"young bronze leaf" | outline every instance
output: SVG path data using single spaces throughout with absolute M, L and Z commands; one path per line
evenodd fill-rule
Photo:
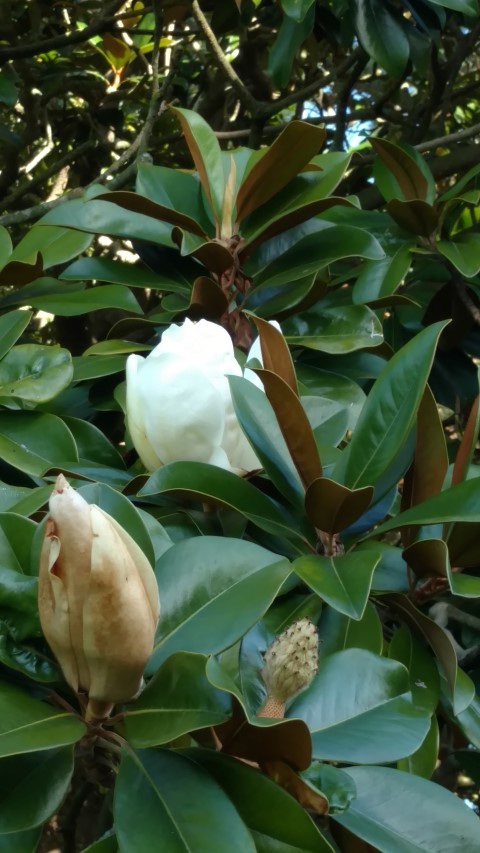
M 306 809 L 320 815 L 326 815 L 329 811 L 329 803 L 327 798 L 317 791 L 304 780 L 297 775 L 286 763 L 279 760 L 270 760 L 262 763 L 262 770 L 275 782 L 282 787 L 296 799 Z
M 427 200 L 428 182 L 418 166 L 410 156 L 398 146 L 387 140 L 372 138 L 370 143 L 387 168 L 390 170 L 396 179 L 406 200 L 415 199 Z
M 305 507 L 307 515 L 316 528 L 331 534 L 337 533 L 351 525 L 366 512 L 370 504 L 373 493 L 373 487 L 369 486 L 356 490 L 352 490 L 330 479 L 322 477 L 310 483 L 305 496 Z
M 295 121 L 290 122 L 263 156 L 253 167 L 241 185 L 237 197 L 237 209 L 236 218 L 239 223 L 248 215 L 270 199 L 293 179 L 309 161 L 312 157 L 318 154 L 326 135 L 325 130 L 305 122 Z
M 226 297 L 222 290 L 214 280 L 204 276 L 200 276 L 195 281 L 193 285 L 190 305 L 190 309 L 198 309 L 202 317 L 217 319 L 226 311 L 228 304 Z
M 140 213 L 158 220 L 166 222 L 184 229 L 207 240 L 208 236 L 198 223 L 190 217 L 173 209 L 157 203 L 143 196 L 133 192 L 125 191 L 116 191 L 99 195 L 97 198 L 117 205 L 125 209 L 136 213 Z
M 429 238 L 436 229 L 439 221 L 439 217 L 435 209 L 429 204 L 423 200 L 417 199 L 407 200 L 393 199 L 387 203 L 387 209 L 391 217 L 404 229 L 418 235 Z
M 172 107 L 180 122 L 185 138 L 204 190 L 212 208 L 217 226 L 219 230 L 223 216 L 223 208 L 225 185 L 225 180 L 221 156 L 221 150 L 217 138 L 208 124 L 200 115 L 191 110 Z
M 260 340 L 264 368 L 276 374 L 287 383 L 293 392 L 298 396 L 298 392 L 296 376 L 292 358 L 287 344 L 281 332 L 267 321 L 251 314 L 251 317 L 257 328 Z
M 268 761 L 282 761 L 299 771 L 304 770 L 311 765 L 312 753 L 311 738 L 307 725 L 300 719 L 278 720 L 272 724 L 255 725 L 247 720 L 245 712 L 238 701 L 234 699 L 234 710 L 231 719 L 215 727 L 215 733 L 222 746 L 222 752 L 241 758 L 261 764 Z
M 435 399 L 428 385 L 426 385 L 417 415 L 417 431 L 414 467 L 410 506 L 416 505 L 441 492 L 448 468 L 448 457 L 444 433 Z
M 465 479 L 470 465 L 478 436 L 480 427 L 480 396 L 478 396 L 473 403 L 459 448 L 457 452 L 453 468 L 452 479 L 452 486 L 456 485 Z
M 449 561 L 447 544 L 442 540 L 438 539 L 423 539 L 415 542 L 404 550 L 402 555 L 404 559 L 416 576 L 420 578 L 437 577 L 447 578 Z
M 316 479 L 322 477 L 323 471 L 313 432 L 305 412 L 298 397 L 288 384 L 278 375 L 268 370 L 258 369 L 255 371 L 264 384 L 266 394 L 275 412 L 281 431 L 305 489 Z

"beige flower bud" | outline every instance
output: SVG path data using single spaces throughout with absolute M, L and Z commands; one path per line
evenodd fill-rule
M 285 703 L 301 691 L 308 687 L 317 671 L 318 665 L 319 640 L 316 627 L 310 620 L 305 618 L 295 622 L 287 629 L 269 646 L 264 656 L 264 667 L 261 672 L 267 693 L 267 697 L 257 716 L 265 716 L 284 717 Z
M 107 713 L 115 703 L 130 701 L 140 689 L 144 668 L 153 648 L 154 637 L 159 615 L 159 596 L 153 569 L 138 545 L 114 519 L 95 505 L 90 505 L 59 475 L 50 499 L 50 509 L 41 553 L 39 577 L 39 611 L 42 630 L 63 671 L 66 680 L 76 692 L 84 691 L 89 695 L 90 705 Z

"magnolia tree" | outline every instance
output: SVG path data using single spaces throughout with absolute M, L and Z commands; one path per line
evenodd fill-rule
M 6 853 L 146 853 L 151 850 L 237 853 L 476 852 L 480 847 L 477 807 L 480 766 L 479 634 L 480 490 L 476 460 L 480 413 L 477 373 L 480 242 L 475 226 L 480 204 L 476 164 L 440 185 L 416 148 L 375 136 L 364 167 L 382 200 L 373 212 L 344 190 L 351 175 L 351 152 L 326 149 L 325 129 L 291 116 L 269 146 L 222 148 L 214 131 L 195 109 L 173 106 L 167 112 L 188 147 L 190 161 L 181 170 L 140 156 L 129 190 L 96 183 L 83 194 L 54 205 L 14 245 L 5 227 L 0 232 L 0 849 Z M 358 34 L 367 52 L 375 32 L 361 22 L 404 29 L 411 23 L 374 1 L 356 5 Z M 279 38 L 297 31 L 313 5 L 285 3 Z M 433 3 L 450 22 L 469 23 L 472 3 Z M 88 327 L 92 337 L 82 353 L 66 331 Z M 370 61 L 394 72 L 377 36 Z

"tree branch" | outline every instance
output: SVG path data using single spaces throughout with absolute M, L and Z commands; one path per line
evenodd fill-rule
M 41 41 L 0 48 L 0 65 L 10 60 L 32 57 L 42 53 L 85 42 L 93 36 L 98 35 L 115 27 L 115 14 L 123 4 L 123 0 L 114 0 L 107 8 L 97 15 L 91 23 L 82 30 L 78 30 L 67 35 L 56 36 Z
M 214 59 L 217 65 L 228 79 L 240 100 L 250 112 L 253 116 L 258 107 L 258 103 L 243 83 L 227 59 L 197 0 L 193 0 L 192 5 L 193 14 L 212 50 Z

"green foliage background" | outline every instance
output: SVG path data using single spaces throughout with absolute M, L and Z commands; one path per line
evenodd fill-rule
M 479 630 L 480 498 L 478 475 L 479 236 L 478 71 L 479 11 L 475 0 L 224 2 L 92 3 L 57 6 L 41 2 L 0 4 L 1 191 L 0 258 L 0 848 L 8 853 L 45 853 L 56 845 L 66 853 L 146 853 L 151 850 L 250 853 L 317 851 L 477 851 L 480 841 L 477 807 L 480 778 Z M 144 690 L 94 742 L 40 632 L 36 597 L 38 562 L 49 495 L 58 472 L 123 525 L 156 568 L 163 610 Z M 264 394 L 241 376 L 229 378 L 236 414 L 264 469 L 246 479 L 203 463 L 176 461 L 146 476 L 124 429 L 124 367 L 129 352 L 148 353 L 168 325 L 187 317 L 217 321 L 230 331 L 241 360 L 258 333 L 262 342 Z M 256 716 L 264 697 L 262 654 L 275 635 L 302 616 L 316 622 L 321 640 L 318 674 L 280 721 Z M 284 339 L 265 320 L 279 320 Z

